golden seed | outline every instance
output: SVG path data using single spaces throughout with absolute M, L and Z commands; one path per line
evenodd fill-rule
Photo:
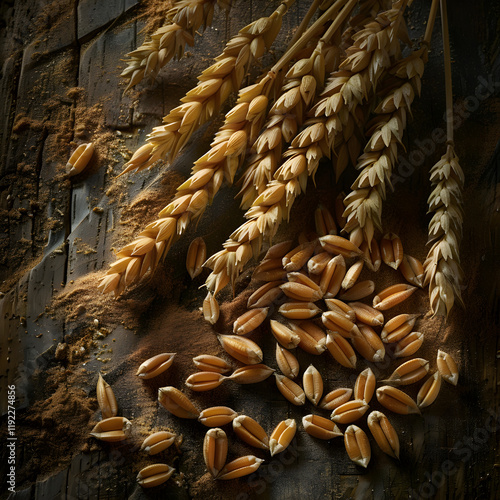
M 260 424 L 250 417 L 244 415 L 240 415 L 233 420 L 232 425 L 236 435 L 246 443 L 257 448 L 267 450 L 269 449 L 269 439 L 264 429 L 260 425 Z
M 327 252 L 322 252 L 317 254 L 310 258 L 307 264 L 307 268 L 309 273 L 315 275 L 320 275 L 323 271 L 331 259 L 331 255 Z
M 290 327 L 293 332 L 300 337 L 300 341 L 298 347 L 307 352 L 314 355 L 322 354 L 326 349 L 326 333 L 312 321 L 306 320 L 298 322 L 290 322 Z
M 384 318 L 383 313 L 373 308 L 366 304 L 359 302 L 350 302 L 348 305 L 351 307 L 355 314 L 355 317 L 357 321 L 368 325 L 373 327 L 382 326 L 384 322 Z
M 368 438 L 363 430 L 355 425 L 350 425 L 346 430 L 344 434 L 344 442 L 346 450 L 350 459 L 356 464 L 366 468 L 367 467 L 371 457 L 371 450 Z
M 438 350 L 437 357 L 437 365 L 439 372 L 444 380 L 449 383 L 456 386 L 458 382 L 458 369 L 456 364 L 453 358 L 448 354 L 442 350 Z
M 294 419 L 286 419 L 288 420 L 281 421 L 276 427 L 271 434 L 269 441 L 269 447 L 271 456 L 282 452 L 288 447 L 295 435 L 296 431 L 296 423 Z
M 322 292 L 320 286 L 312 279 L 302 272 L 287 272 L 287 278 L 290 283 L 298 283 L 305 286 L 310 288 L 316 292 L 318 297 L 321 298 L 322 296 Z
M 417 289 L 417 287 L 405 284 L 397 284 L 388 287 L 380 292 L 373 299 L 373 307 L 378 310 L 386 310 L 399 304 L 411 296 Z
M 290 379 L 282 375 L 275 373 L 276 383 L 277 387 L 281 393 L 288 401 L 297 406 L 304 405 L 306 400 L 305 394 L 303 390 L 300 386 Z
M 370 270 L 375 272 L 379 270 L 382 261 L 379 246 L 376 240 L 372 238 L 371 243 L 371 247 L 369 247 L 365 239 L 360 247 L 363 253 L 363 258 L 367 264 Z
M 175 441 L 176 435 L 168 431 L 158 431 L 148 436 L 143 442 L 141 446 L 141 449 L 150 455 L 154 455 L 170 447 Z
M 424 268 L 422 263 L 417 259 L 409 255 L 405 254 L 399 268 L 404 277 L 407 281 L 413 285 L 423 288 L 424 284 Z
M 263 323 L 262 322 L 266 319 L 269 309 L 270 308 L 258 308 L 254 309 L 251 309 L 246 312 L 235 320 L 233 324 L 233 332 L 237 335 L 246 335 L 250 333 Z
M 92 143 L 82 144 L 78 146 L 71 156 L 66 165 L 66 170 L 69 177 L 75 176 L 83 171 L 88 165 L 92 156 L 94 151 L 94 147 Z
M 214 406 L 216 407 L 211 407 L 204 410 L 199 414 L 198 420 L 204 425 L 208 427 L 219 427 L 231 423 L 238 415 L 235 411 L 228 407 L 222 406 Z
M 438 370 L 430 377 L 426 381 L 422 386 L 419 391 L 417 397 L 417 404 L 420 409 L 428 406 L 432 404 L 436 399 L 439 393 L 441 386 L 441 375 Z
M 160 403 L 167 411 L 180 418 L 186 418 L 193 419 L 198 418 L 200 412 L 193 404 L 186 395 L 176 388 L 171 386 L 163 387 L 158 389 L 158 399 Z
M 360 256 L 362 253 L 360 249 L 349 240 L 340 236 L 334 235 L 325 235 L 327 236 L 320 237 L 319 240 L 322 247 L 327 251 L 332 254 L 338 255 L 342 255 L 347 258 Z
M 317 369 L 311 364 L 306 370 L 303 375 L 303 382 L 304 392 L 308 400 L 317 407 L 323 393 L 323 381 L 321 375 Z
M 417 382 L 427 375 L 429 368 L 429 362 L 422 358 L 414 358 L 402 364 L 397 368 L 394 371 L 389 378 L 385 382 L 395 385 L 408 385 Z
M 288 272 L 297 271 L 303 267 L 307 262 L 314 252 L 314 244 L 310 243 L 304 243 L 293 249 L 284 256 L 282 260 L 282 265 L 284 269 Z
M 136 479 L 139 485 L 145 488 L 154 487 L 164 483 L 170 478 L 175 471 L 175 469 L 166 464 L 159 464 L 150 465 L 140 470 L 138 474 Z
M 298 302 L 288 302 L 281 305 L 278 310 L 282 315 L 289 319 L 310 319 L 322 312 L 314 303 Z
M 210 473 L 215 479 L 224 467 L 226 461 L 228 448 L 228 441 L 226 433 L 221 428 L 211 428 L 206 433 L 203 444 L 203 455 L 206 466 Z
M 321 299 L 322 295 L 322 292 L 314 289 L 309 286 L 296 282 L 287 282 L 280 286 L 281 289 L 286 296 L 295 301 L 306 302 L 314 302 Z
M 251 455 L 247 455 L 234 460 L 226 464 L 224 468 L 218 476 L 217 479 L 222 480 L 228 480 L 237 478 L 245 476 L 251 474 L 256 471 L 264 460 Z
M 300 337 L 289 328 L 281 323 L 275 320 L 270 321 L 271 330 L 275 338 L 284 348 L 289 349 L 294 349 L 300 342 Z
M 253 279 L 260 281 L 268 281 L 266 282 L 283 280 L 286 278 L 287 272 L 283 267 L 281 258 L 277 258 L 275 259 L 266 259 L 261 262 L 255 269 L 252 275 Z
M 327 336 L 326 346 L 333 358 L 343 366 L 349 368 L 355 368 L 357 360 L 356 355 L 350 344 L 347 341 L 342 335 L 336 332 L 329 332 Z
M 344 314 L 334 311 L 330 310 L 323 313 L 321 318 L 323 323 L 328 330 L 333 331 L 340 333 L 344 337 L 349 338 L 359 333 L 359 329 L 355 323 L 346 318 Z
M 249 384 L 258 383 L 263 381 L 269 377 L 275 370 L 263 364 L 253 364 L 255 365 L 250 365 L 239 368 L 232 373 L 227 379 L 235 382 L 241 384 Z
M 321 237 L 330 234 L 337 235 L 337 229 L 334 218 L 329 210 L 325 206 L 320 205 L 315 211 L 314 218 L 315 216 L 315 221 L 316 233 Z
M 110 417 L 100 421 L 94 427 L 90 433 L 92 436 L 100 440 L 108 442 L 115 442 L 125 440 L 130 434 L 132 423 L 124 417 L 114 417 Z
M 225 377 L 221 374 L 216 372 L 210 371 L 205 372 L 203 371 L 198 371 L 187 378 L 185 382 L 186 386 L 190 389 L 197 392 L 212 390 L 216 388 L 223 382 Z
M 324 294 L 324 298 L 332 298 L 336 296 L 339 291 L 346 272 L 346 265 L 344 257 L 342 255 L 338 255 L 331 259 L 326 266 L 321 274 L 320 287 Z
M 397 235 L 393 233 L 389 233 L 382 238 L 380 242 L 380 250 L 382 259 L 386 264 L 394 269 L 398 269 L 403 259 L 403 248 L 401 240 Z
M 264 258 L 265 259 L 281 259 L 289 252 L 292 247 L 292 240 L 288 240 L 280 243 L 278 243 L 269 248 Z
M 276 358 L 278 367 L 285 376 L 291 379 L 293 379 L 298 375 L 299 371 L 299 363 L 296 357 L 289 351 L 285 349 L 278 343 L 276 345 Z
M 358 376 L 355 383 L 354 392 L 354 399 L 365 401 L 368 404 L 371 400 L 375 391 L 376 381 L 375 376 L 370 368 L 365 368 Z
M 318 406 L 323 409 L 328 410 L 333 410 L 339 406 L 340 406 L 349 400 L 353 394 L 353 390 L 349 388 L 339 388 L 332 391 L 325 395 Z
M 267 283 L 263 285 L 254 292 L 248 299 L 247 305 L 248 309 L 269 307 L 275 301 L 280 298 L 283 293 L 280 287 L 283 283 L 282 281 L 273 281 Z
M 359 324 L 358 332 L 354 332 L 351 338 L 351 341 L 354 347 L 362 357 L 371 362 L 382 362 L 385 356 L 385 348 L 384 344 L 373 328 L 367 325 Z
M 167 370 L 172 364 L 175 357 L 176 353 L 161 353 L 150 358 L 141 364 L 137 370 L 136 375 L 144 379 L 149 379 L 157 376 Z
M 197 369 L 201 371 L 210 371 L 219 373 L 223 374 L 231 371 L 232 367 L 224 360 L 216 356 L 210 355 L 200 355 L 192 359 Z
M 103 378 L 100 373 L 99 376 L 96 391 L 96 396 L 101 413 L 102 418 L 105 419 L 116 416 L 118 412 L 118 405 L 113 391 L 111 387 Z
M 419 414 L 420 412 L 414 400 L 408 395 L 395 387 L 386 385 L 378 388 L 376 391 L 376 396 L 379 403 L 386 408 L 398 414 L 410 414 L 415 413 Z
M 342 436 L 342 433 L 335 423 L 328 419 L 317 415 L 310 414 L 303 417 L 302 422 L 305 431 L 312 436 L 321 439 L 327 440 L 332 439 L 336 437 Z
M 388 343 L 398 342 L 411 332 L 418 316 L 414 314 L 401 314 L 394 317 L 385 324 L 381 332 L 381 338 L 383 342 Z
M 325 299 L 325 303 L 330 311 L 333 311 L 344 316 L 347 319 L 352 322 L 355 322 L 356 316 L 354 309 L 348 304 L 338 299 L 333 298 Z
M 366 412 L 370 406 L 365 401 L 361 400 L 351 400 L 353 401 L 348 401 L 334 409 L 331 415 L 331 420 L 337 423 L 342 424 L 346 424 L 351 423 L 357 420 L 363 416 Z
M 341 285 L 341 288 L 344 290 L 351 288 L 356 282 L 364 266 L 364 262 L 361 258 L 352 265 L 347 270 Z
M 213 325 L 217 323 L 219 316 L 220 312 L 219 305 L 213 294 L 209 291 L 203 302 L 202 310 L 204 317 L 206 321 Z
M 394 357 L 398 358 L 410 356 L 417 352 L 423 343 L 424 335 L 419 332 L 411 332 L 404 337 L 396 344 L 394 352 Z
M 391 457 L 399 459 L 399 453 L 400 447 L 398 435 L 394 428 L 386 416 L 382 412 L 376 411 L 372 411 L 367 418 L 367 424 L 375 440 L 382 451 Z
M 235 335 L 220 335 L 218 337 L 219 341 L 228 354 L 244 364 L 258 364 L 262 362 L 263 356 L 262 350 L 260 348 L 256 343 L 247 338 Z
M 346 301 L 357 301 L 367 297 L 373 293 L 375 289 L 375 283 L 371 280 L 367 280 L 358 282 L 345 292 L 339 295 L 339 299 Z
M 203 268 L 203 264 L 206 260 L 207 251 L 205 241 L 200 237 L 196 237 L 191 243 L 188 249 L 186 260 L 186 267 L 189 274 L 192 279 L 193 279 L 201 273 Z

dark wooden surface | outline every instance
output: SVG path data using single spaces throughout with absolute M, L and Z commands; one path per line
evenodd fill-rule
M 220 15 L 191 51 L 192 57 L 167 66 L 153 85 L 142 85 L 137 99 L 123 96 L 123 85 L 119 85 L 120 59 L 142 41 L 143 20 L 136 20 L 140 3 L 132 0 L 96 1 L 8 1 L 1 6 L 3 23 L 0 51 L 0 194 L 2 254 L 0 264 L 0 280 L 4 280 L 0 301 L 1 409 L 6 412 L 6 385 L 15 383 L 18 398 L 16 406 L 19 417 L 39 399 L 33 375 L 54 365 L 54 348 L 67 334 L 78 334 L 84 320 L 66 321 L 41 314 L 63 284 L 104 268 L 112 261 L 112 229 L 118 225 L 122 209 L 146 189 L 161 197 L 166 171 L 154 169 L 117 184 L 124 197 L 119 203 L 111 203 L 106 193 L 124 163 L 121 152 L 138 148 L 148 132 L 196 81 L 196 77 L 234 32 L 264 11 L 271 12 L 276 2 L 238 0 L 228 19 Z M 398 464 L 373 447 L 372 462 L 366 472 L 349 462 L 340 439 L 324 443 L 312 439 L 300 428 L 290 450 L 266 462 L 255 476 L 225 485 L 199 482 L 206 472 L 200 454 L 204 431 L 198 424 L 171 418 L 161 408 L 152 410 L 157 426 L 167 426 L 184 435 L 181 455 L 175 459 L 177 482 L 171 481 L 157 491 L 145 492 L 135 485 L 136 470 L 134 449 L 105 447 L 84 454 L 76 449 L 70 462 L 43 475 L 32 470 L 32 484 L 22 484 L 12 499 L 225 498 L 272 498 L 277 499 L 364 498 L 499 498 L 499 444 L 500 406 L 498 368 L 498 309 L 499 179 L 500 151 L 496 147 L 500 129 L 498 15 L 496 2 L 480 1 L 473 6 L 463 0 L 449 5 L 456 112 L 464 117 L 456 130 L 457 148 L 467 177 L 463 251 L 466 276 L 463 294 L 469 309 L 454 311 L 449 326 L 436 321 L 434 338 L 459 349 L 460 381 L 457 389 L 445 385 L 438 401 L 422 416 L 394 417 L 394 425 L 401 431 L 402 457 Z M 187 322 L 204 294 L 187 283 L 182 262 L 191 236 L 202 234 L 213 252 L 240 221 L 233 187 L 220 196 L 195 229 L 173 248 L 166 261 L 170 278 L 182 284 L 182 290 L 167 299 L 153 295 L 147 284 L 135 291 L 136 297 L 152 300 L 136 332 L 119 325 L 111 332 L 117 343 L 106 369 L 126 416 L 140 418 L 141 408 L 128 406 L 125 372 L 134 368 L 126 358 L 168 323 L 173 302 L 186 310 Z M 257 418 L 269 432 L 281 419 L 294 417 L 299 424 L 303 415 L 313 410 L 288 406 L 270 380 L 256 387 L 224 388 L 199 398 L 203 406 L 215 404 L 212 399 Z M 408 155 L 429 137 L 432 130 L 444 126 L 443 70 L 437 25 L 433 48 L 408 133 Z M 109 153 L 92 172 L 60 190 L 60 167 L 71 153 L 70 141 L 92 137 L 91 122 L 67 91 L 81 87 L 86 108 L 99 104 L 100 132 L 113 134 Z M 387 219 L 403 234 L 415 233 L 425 243 L 427 171 L 442 152 L 437 148 L 415 172 L 402 183 L 386 207 Z M 214 126 L 203 128 L 169 171 L 186 176 L 193 162 L 207 148 Z M 273 58 L 277 56 L 309 2 L 299 0 L 284 21 L 284 29 Z M 421 34 L 430 2 L 414 0 L 408 23 L 415 37 Z M 327 359 L 318 361 L 329 387 L 352 382 L 352 374 L 331 369 Z M 22 252 L 25 269 L 13 284 L 13 254 Z M 192 345 L 171 345 L 162 341 L 185 358 L 201 353 Z M 18 442 L 17 468 L 22 468 L 30 451 L 29 443 Z M 318 196 L 328 196 L 329 172 L 319 173 Z M 103 365 L 92 357 L 85 368 L 95 375 Z M 295 214 L 307 217 L 307 204 L 299 204 Z M 261 337 L 265 352 L 273 352 L 271 340 Z M 2 444 L 2 482 L 7 453 Z M 155 386 L 147 386 L 154 407 Z M 27 117 L 27 127 L 19 127 L 20 117 Z M 407 200 L 402 214 L 397 208 L 400 201 Z M 302 353 L 301 365 L 312 361 Z M 174 374 L 168 383 L 182 383 Z M 238 452 L 254 453 L 240 445 Z M 266 354 L 267 364 L 273 364 L 272 355 Z M 64 157 L 57 155 L 66 144 Z M 47 227 L 49 217 L 57 223 Z M 198 323 L 211 336 L 209 327 Z

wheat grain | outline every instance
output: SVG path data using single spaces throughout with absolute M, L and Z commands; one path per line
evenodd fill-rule
M 98 381 L 96 389 L 96 397 L 101 413 L 102 418 L 105 419 L 116 416 L 118 412 L 118 405 L 113 391 L 110 385 L 105 381 L 103 377 L 99 373 Z
M 215 479 L 224 467 L 226 461 L 228 448 L 228 441 L 226 433 L 221 428 L 211 428 L 206 433 L 203 444 L 203 457 L 208 470 Z
M 336 437 L 342 436 L 342 433 L 335 423 L 330 420 L 320 416 L 311 414 L 303 417 L 302 422 L 304 429 L 308 434 L 314 437 L 321 439 L 328 440 L 332 439 Z
M 250 417 L 244 415 L 240 415 L 233 420 L 232 425 L 236 435 L 246 443 L 250 445 L 261 449 L 268 450 L 269 448 L 269 439 L 265 431 L 260 424 Z
M 150 358 L 142 363 L 137 370 L 136 375 L 144 379 L 149 379 L 155 377 L 159 375 L 168 369 L 172 364 L 177 353 L 161 353 Z
M 318 406 L 322 409 L 327 410 L 333 410 L 346 402 L 352 397 L 353 391 L 351 388 L 339 388 L 332 391 L 325 395 Z
M 185 382 L 186 386 L 190 389 L 197 392 L 207 391 L 212 390 L 218 387 L 224 380 L 224 376 L 219 373 L 211 371 L 198 371 L 187 378 Z
M 127 418 L 114 416 L 116 417 L 110 417 L 102 420 L 96 424 L 90 433 L 95 438 L 103 441 L 114 442 L 125 440 L 130 435 L 132 424 Z
M 166 464 L 157 463 L 147 466 L 140 470 L 136 478 L 137 482 L 141 487 L 146 488 L 158 486 L 164 483 L 172 476 L 175 471 L 175 469 Z
M 266 318 L 269 310 L 269 308 L 257 308 L 251 309 L 247 311 L 236 319 L 233 324 L 233 332 L 237 335 L 246 335 L 250 333 L 260 326 Z
M 269 441 L 270 454 L 273 456 L 284 451 L 289 445 L 294 437 L 296 433 L 296 423 L 294 419 L 286 419 L 288 420 L 281 421 L 276 427 L 271 434 Z
M 223 374 L 228 372 L 233 368 L 226 361 L 216 356 L 210 355 L 200 355 L 194 358 L 193 357 L 193 362 L 198 370 L 203 371 L 212 371 Z
M 140 449 L 144 451 L 150 455 L 154 455 L 159 453 L 170 447 L 174 442 L 176 438 L 176 435 L 168 431 L 159 431 L 152 434 L 145 438 L 142 444 Z
M 268 378 L 275 370 L 266 365 L 262 364 L 256 364 L 239 368 L 232 373 L 232 375 L 226 378 L 240 384 L 251 384 L 258 383 Z
M 350 459 L 358 465 L 366 468 L 367 467 L 371 457 L 371 448 L 365 432 L 355 425 L 351 425 L 345 430 L 344 437 L 344 441 L 346 450 Z
M 237 478 L 245 476 L 251 474 L 256 471 L 264 460 L 251 455 L 247 455 L 234 460 L 226 464 L 222 471 L 218 476 L 217 479 L 222 480 L 228 480 Z
M 199 411 L 184 393 L 172 386 L 165 387 L 158 388 L 158 400 L 165 409 L 174 415 L 180 418 L 197 419 L 200 413 Z
M 299 363 L 297 359 L 291 352 L 284 348 L 278 343 L 276 345 L 276 359 L 278 367 L 284 375 L 290 379 L 296 378 L 299 372 Z
M 458 382 L 458 378 L 459 374 L 457 365 L 453 358 L 448 354 L 442 350 L 438 350 L 437 357 L 437 364 L 438 370 L 444 380 L 451 384 L 456 386 Z
M 389 378 L 383 382 L 395 385 L 408 385 L 417 382 L 427 375 L 429 368 L 429 362 L 422 358 L 414 358 L 402 364 L 396 368 Z
M 319 371 L 311 364 L 305 371 L 303 375 L 303 382 L 304 392 L 307 398 L 313 405 L 317 406 L 320 400 L 323 393 L 323 380 Z
M 232 409 L 228 407 L 224 406 L 218 406 L 214 407 L 211 407 L 204 410 L 199 414 L 198 420 L 204 425 L 208 427 L 219 427 L 230 423 L 236 418 L 238 414 Z
M 439 371 L 437 371 L 430 377 L 427 380 L 422 386 L 419 391 L 417 395 L 417 406 L 421 409 L 430 405 L 435 401 L 439 393 L 441 386 L 441 375 Z
M 381 412 L 377 411 L 372 411 L 367 418 L 367 424 L 375 440 L 382 451 L 392 457 L 399 459 L 399 453 L 400 447 L 398 435 L 394 428 L 385 415 Z
M 275 373 L 276 384 L 278 389 L 281 393 L 288 401 L 297 406 L 304 405 L 306 397 L 304 392 L 302 388 L 297 384 L 283 375 L 277 374 Z

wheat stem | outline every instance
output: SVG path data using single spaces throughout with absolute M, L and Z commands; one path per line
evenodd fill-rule
M 318 9 L 323 0 L 313 0 L 313 1 L 306 14 L 303 18 L 301 22 L 288 45 L 287 50 L 288 51 L 302 35 L 306 29 L 310 21 Z
M 430 46 L 432 35 L 438 8 L 439 8 L 439 0 L 433 0 L 431 6 L 428 18 L 426 30 L 423 41 L 427 46 Z
M 451 70 L 451 59 L 448 24 L 446 0 L 441 0 L 441 16 L 442 26 L 443 48 L 445 79 L 446 108 L 447 126 L 447 139 L 449 143 L 453 143 L 454 134 L 453 103 L 452 77 Z

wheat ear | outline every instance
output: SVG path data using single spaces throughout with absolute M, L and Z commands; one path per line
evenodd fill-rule
M 363 79 L 358 73 L 352 75 L 348 72 L 350 76 L 334 74 L 327 85 L 319 102 L 315 107 L 315 116 L 293 140 L 290 147 L 283 156 L 285 160 L 281 167 L 274 173 L 274 178 L 256 199 L 245 215 L 248 220 L 235 231 L 224 244 L 224 249 L 209 258 L 205 265 L 213 270 L 206 282 L 207 288 L 215 293 L 229 282 L 234 286 L 234 282 L 252 256 L 259 253 L 264 237 L 271 239 L 275 234 L 282 220 L 288 217 L 295 198 L 306 188 L 308 177 L 314 177 L 321 158 L 329 155 L 336 133 L 342 130 L 342 114 L 346 114 L 357 105 L 353 101 L 362 100 L 369 89 L 359 86 Z M 366 51 L 374 54 L 383 42 L 392 43 L 390 33 L 394 27 L 392 22 L 388 24 L 384 23 L 384 27 L 378 30 L 372 24 L 365 31 L 364 36 L 359 36 L 356 43 L 363 44 Z M 355 4 L 354 0 L 347 3 L 336 19 L 337 29 L 343 22 Z M 365 58 L 361 71 L 370 71 L 372 67 L 370 58 Z M 401 10 L 395 8 L 389 16 L 396 19 Z M 364 43 L 374 36 L 378 42 L 372 45 Z M 385 36 L 376 35 L 385 31 Z M 379 17 L 380 21 L 387 18 Z
M 166 13 L 166 24 L 157 30 L 140 46 L 135 50 L 127 54 L 127 66 L 120 76 L 128 82 L 125 92 L 146 78 L 154 80 L 162 67 L 166 65 L 173 58 L 181 59 L 186 45 L 193 46 L 195 42 L 195 34 L 202 26 L 206 27 L 211 25 L 215 4 L 228 13 L 231 8 L 233 0 L 180 0 Z
M 229 41 L 221 55 L 217 57 L 215 63 L 198 76 L 199 83 L 181 99 L 182 103 L 163 118 L 163 125 L 154 128 L 148 137 L 147 143 L 138 149 L 127 163 L 121 175 L 132 170 L 139 171 L 149 167 L 159 160 L 172 161 L 197 128 L 218 113 L 222 104 L 232 92 L 239 88 L 251 62 L 261 57 L 265 51 L 273 42 L 280 30 L 282 17 L 295 0 L 283 0 L 276 10 L 268 17 L 263 17 L 241 29 L 238 34 Z
M 463 278 L 463 272 L 460 266 L 459 247 L 462 235 L 463 212 L 462 205 L 462 194 L 464 182 L 464 175 L 454 149 L 453 130 L 453 107 L 450 50 L 446 6 L 446 0 L 441 0 L 441 12 L 444 55 L 446 99 L 447 134 L 448 144 L 446 153 L 432 168 L 430 172 L 430 179 L 434 189 L 428 199 L 429 211 L 435 212 L 429 224 L 429 244 L 432 244 L 424 263 L 425 277 L 425 284 L 429 285 L 430 304 L 433 315 L 448 316 L 456 300 L 463 306 L 461 295 L 461 286 Z

